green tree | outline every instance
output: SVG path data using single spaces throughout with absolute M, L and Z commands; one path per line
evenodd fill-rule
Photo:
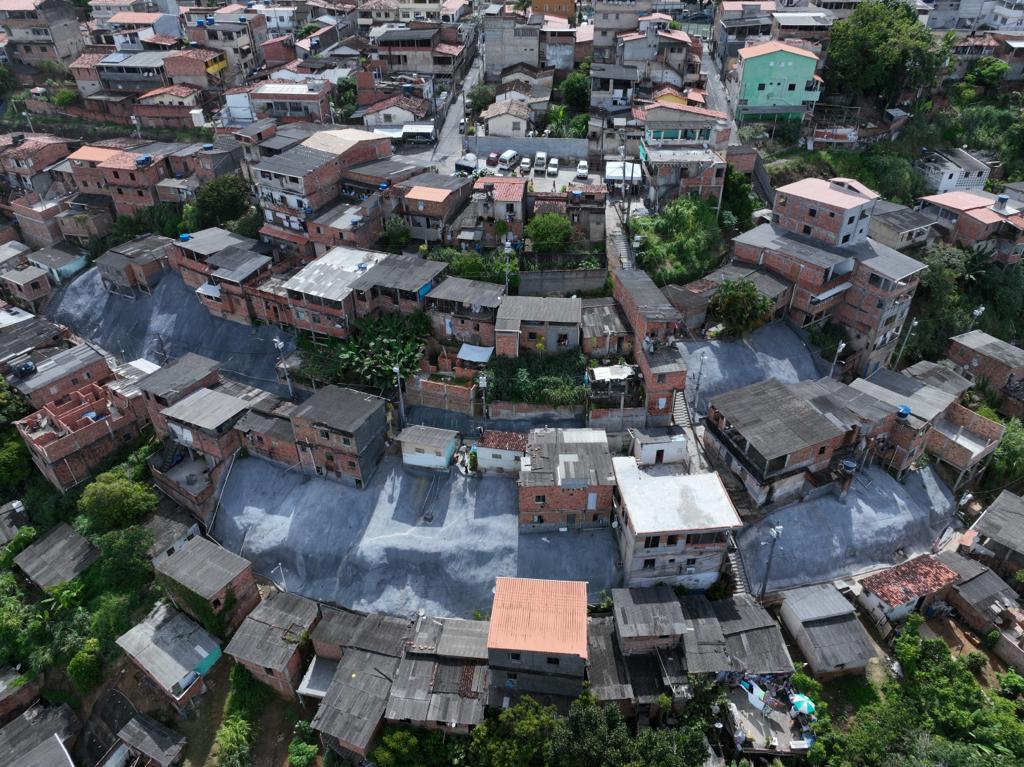
M 319 31 L 322 27 L 321 23 L 313 22 L 309 22 L 299 29 L 295 34 L 296 40 L 301 40 Z
M 128 479 L 122 472 L 114 470 L 102 473 L 86 486 L 78 502 L 78 510 L 86 516 L 93 528 L 99 531 L 105 531 L 127 526 L 136 522 L 156 506 L 158 500 L 154 492 L 145 484 Z
M 570 110 L 577 114 L 588 113 L 590 105 L 590 93 L 591 87 L 589 75 L 579 71 L 572 71 L 562 83 L 560 87 L 563 101 Z
M 527 225 L 524 230 L 525 238 L 531 241 L 534 251 L 542 253 L 549 253 L 564 252 L 570 245 L 574 232 L 571 222 L 564 216 L 554 213 L 546 213 L 535 216 Z
M 31 458 L 24 444 L 13 427 L 0 428 L 0 499 L 5 500 L 12 498 L 19 488 L 24 484 L 31 474 L 32 470 Z
M 770 299 L 760 294 L 752 280 L 725 280 L 715 292 L 709 305 L 709 310 L 724 326 L 726 333 L 732 336 L 741 336 L 764 325 L 770 319 L 775 306 Z
M 348 120 L 356 110 L 358 105 L 357 100 L 357 85 L 354 77 L 350 77 L 337 79 L 334 97 L 334 103 L 341 111 L 343 119 Z
M 18 82 L 15 75 L 8 66 L 0 64 L 0 96 L 4 96 L 15 90 L 18 86 Z
M 379 767 L 431 767 L 452 764 L 451 752 L 440 733 L 420 730 L 415 731 L 406 729 L 387 729 L 383 735 L 378 746 L 371 754 L 371 761 Z
M 560 719 L 554 706 L 543 706 L 528 696 L 524 696 L 519 703 L 502 711 L 496 719 L 487 720 L 472 731 L 468 748 L 469 762 L 476 767 L 531 767 L 550 763 L 547 759 L 549 744 L 560 724 Z
M 293 739 L 289 745 L 288 750 L 288 759 L 290 767 L 311 767 L 315 761 L 319 751 L 317 745 L 312 743 L 307 743 Z
M 390 215 L 385 219 L 382 240 L 384 246 L 386 250 L 398 253 L 402 251 L 409 242 L 411 238 L 410 230 L 402 218 L 396 215 Z
M 95 542 L 101 554 L 88 575 L 96 584 L 98 591 L 116 591 L 122 593 L 134 594 L 144 589 L 152 579 L 152 568 L 148 550 L 153 542 L 152 533 L 138 525 L 133 525 L 122 530 L 114 530 L 98 537 Z
M 731 165 L 728 165 L 724 183 L 721 209 L 722 213 L 729 212 L 734 216 L 740 229 L 744 230 L 750 227 L 754 210 L 753 191 L 752 186 L 745 176 Z
M 637 262 L 659 285 L 690 282 L 706 274 L 718 260 L 721 243 L 721 234 L 718 224 L 716 210 L 707 201 L 687 196 L 674 199 L 664 206 L 657 216 L 633 219 L 630 224 L 630 232 L 642 238 L 637 253 Z
M 482 111 L 495 102 L 496 94 L 495 88 L 482 82 L 471 87 L 466 93 L 466 98 L 477 112 Z
M 1024 478 L 1024 424 L 1016 417 L 1005 422 L 1006 431 L 995 451 L 985 479 L 987 485 L 991 487 L 1001 487 L 1011 482 Z
M 997 87 L 1009 70 L 1009 64 L 1002 60 L 991 56 L 984 56 L 974 61 L 964 78 L 965 82 L 982 88 L 987 92 Z
M 228 174 L 209 181 L 200 186 L 195 196 L 195 209 L 197 213 L 197 228 L 202 229 L 214 226 L 222 226 L 229 221 L 237 219 L 248 213 L 250 208 L 249 185 L 238 175 Z
M 65 108 L 75 103 L 78 98 L 78 93 L 73 90 L 65 88 L 57 90 L 52 99 L 53 103 L 60 108 Z
M 933 32 L 921 23 L 914 9 L 900 0 L 868 0 L 859 4 L 848 18 L 834 23 L 829 48 L 829 69 L 845 91 L 859 95 L 870 94 L 890 102 L 905 90 L 934 85 L 944 65 L 950 44 L 949 40 L 937 42 Z
M 635 746 L 618 707 L 611 705 L 602 708 L 589 690 L 585 689 L 581 695 L 571 704 L 567 720 L 561 721 L 553 734 L 550 747 L 550 763 L 566 767 L 612 767 L 631 764 Z
M 93 691 L 102 681 L 102 662 L 98 640 L 94 638 L 90 638 L 85 641 L 84 646 L 72 657 L 67 667 L 68 675 L 80 693 L 84 694 Z
M 217 730 L 216 741 L 218 747 L 217 760 L 218 767 L 250 767 L 250 753 L 254 736 L 252 724 L 241 715 L 235 714 L 225 718 Z

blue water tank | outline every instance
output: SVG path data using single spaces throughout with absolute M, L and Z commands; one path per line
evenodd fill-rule
M 200 19 L 196 21 L 196 26 L 199 27 L 205 27 L 205 21 L 201 19 Z
M 912 412 L 911 407 L 907 405 L 900 405 L 897 410 L 897 417 L 902 420 L 906 420 Z
M 179 235 L 179 241 L 183 242 L 187 242 L 191 239 L 191 235 L 187 233 L 183 233 Z
M 213 144 L 208 143 L 203 145 L 203 150 L 209 151 L 214 149 L 214 144 Z

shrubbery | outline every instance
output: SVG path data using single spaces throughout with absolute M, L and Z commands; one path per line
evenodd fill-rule
M 570 406 L 585 401 L 586 388 L 583 382 L 586 369 L 586 359 L 578 350 L 559 353 L 525 353 L 516 358 L 500 356 L 493 357 L 487 367 L 488 379 L 487 399 L 546 404 L 554 406 Z

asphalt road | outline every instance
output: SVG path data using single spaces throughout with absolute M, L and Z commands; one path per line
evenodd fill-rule
M 461 85 L 459 93 L 451 104 L 437 142 L 434 146 L 422 150 L 410 152 L 401 152 L 402 156 L 415 160 L 425 165 L 436 165 L 438 173 L 445 174 L 453 173 L 455 169 L 455 162 L 463 155 L 462 146 L 463 135 L 459 133 L 459 124 L 464 114 L 465 92 L 477 83 L 481 75 L 481 58 L 479 54 L 473 61 Z

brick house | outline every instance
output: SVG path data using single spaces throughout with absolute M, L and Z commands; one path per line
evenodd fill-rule
M 765 505 L 802 496 L 805 489 L 806 474 L 828 469 L 835 451 L 847 439 L 847 430 L 837 425 L 807 402 L 793 394 L 790 388 L 773 379 L 767 380 L 714 396 L 708 410 L 704 439 L 707 449 L 721 457 L 743 483 L 747 491 L 758 505 Z
M 390 139 L 355 129 L 320 130 L 278 155 L 264 158 L 249 166 L 249 176 L 254 184 L 265 214 L 265 223 L 259 233 L 274 244 L 275 250 L 284 253 L 296 253 L 305 257 L 311 256 L 313 251 L 307 234 L 310 221 L 337 203 L 344 170 L 354 165 L 391 157 Z
M 635 337 L 642 339 L 646 338 L 665 342 L 676 334 L 682 317 L 646 272 L 638 269 L 629 270 L 616 270 L 612 273 L 613 279 L 613 296 L 622 308 Z
M 520 351 L 562 351 L 579 347 L 582 318 L 582 301 L 577 298 L 506 296 L 498 308 L 495 330 L 496 353 L 503 356 L 519 356 Z
M 937 228 L 950 243 L 966 247 L 982 247 L 989 250 L 993 259 L 1005 264 L 1018 263 L 1024 254 L 1024 201 L 1005 193 L 998 195 L 979 190 L 975 191 L 956 191 L 922 197 L 919 210 L 933 219 Z
M 627 324 L 619 303 L 612 297 L 605 298 L 582 298 L 581 319 L 581 348 L 585 354 L 591 357 L 608 358 L 631 355 L 634 345 L 634 340 L 632 332 Z
M 453 224 L 467 203 L 474 187 L 474 179 L 427 172 L 418 175 L 392 186 L 391 195 L 399 201 L 395 212 L 402 217 L 409 228 L 412 239 L 430 243 L 434 242 L 447 243 L 454 241 L 456 233 Z
M 467 212 L 470 216 L 463 216 L 464 228 L 478 229 L 482 232 L 481 244 L 486 247 L 492 247 L 507 241 L 519 241 L 523 239 L 523 230 L 526 218 L 528 178 L 489 176 L 478 178 L 474 183 L 470 206 Z M 504 234 L 498 235 L 499 223 L 503 225 Z
M 1024 498 L 1004 489 L 991 503 L 963 536 L 962 548 L 1003 576 L 1013 579 L 1016 573 L 1024 567 Z
M 1021 417 L 1024 413 L 1024 351 L 1018 347 L 994 337 L 980 330 L 973 330 L 952 338 L 947 356 L 964 376 L 973 381 L 983 379 L 1000 394 L 999 412 L 1008 417 Z
M 225 649 L 225 653 L 249 670 L 257 680 L 271 687 L 282 697 L 295 699 L 297 686 L 302 677 L 308 636 L 315 628 L 320 618 L 320 609 L 318 603 L 287 592 L 274 592 L 251 612 L 242 623 Z
M 12 190 L 16 192 L 46 194 L 52 182 L 52 177 L 48 171 L 49 167 L 69 155 L 68 140 L 47 134 L 35 134 L 13 133 L 0 136 L 0 165 Z
M 156 188 L 158 183 L 165 178 L 174 176 L 168 169 L 167 156 L 164 152 L 148 153 L 133 151 L 122 151 L 98 163 L 97 168 L 102 172 L 104 184 L 109 191 L 116 213 L 120 216 L 133 216 L 144 210 L 151 208 L 159 202 Z
M 190 352 L 141 379 L 138 384 L 146 403 L 147 419 L 153 426 L 156 434 L 162 437 L 169 433 L 162 411 L 201 388 L 215 386 L 219 380 L 220 362 Z
M 115 641 L 130 660 L 171 704 L 180 713 L 187 712 L 197 704 L 197 699 L 208 690 L 204 678 L 222 655 L 219 642 L 184 614 L 161 602 L 143 620 Z
M 412 314 L 423 309 L 426 297 L 439 282 L 447 266 L 444 262 L 431 261 L 409 254 L 396 254 L 383 259 L 361 274 L 352 284 L 355 295 L 356 313 L 359 317 L 387 313 Z
M 63 201 L 56 199 L 41 199 L 38 194 L 32 193 L 10 201 L 10 206 L 22 235 L 22 241 L 33 248 L 42 248 L 57 245 L 64 239 L 60 226 L 58 216 L 66 207 Z
M 23 264 L 0 274 L 0 291 L 8 301 L 33 313 L 38 313 L 51 292 L 51 285 L 45 271 L 29 264 Z
M 182 83 L 160 87 L 139 95 L 135 100 L 134 113 L 143 127 L 164 128 L 194 128 L 193 110 L 198 109 L 202 110 L 203 102 L 203 89 L 195 84 Z
M 862 590 L 857 600 L 870 617 L 883 638 L 887 638 L 897 624 L 905 620 L 912 612 L 923 611 L 936 600 L 943 599 L 947 590 L 958 578 L 957 573 L 930 554 L 925 554 L 864 578 L 860 582 Z
M 169 238 L 158 235 L 144 235 L 133 240 L 110 249 L 96 259 L 95 263 L 105 288 L 112 292 L 133 296 L 136 292 L 149 293 L 168 267 L 170 247 L 174 242 Z
M 44 61 L 56 61 L 65 66 L 71 65 L 83 47 L 83 40 L 73 5 L 63 0 L 3 0 L 0 4 L 0 21 L 7 30 L 8 46 L 8 58 L 14 63 L 34 68 Z
M 200 300 L 212 314 L 246 325 L 252 324 L 254 313 L 249 303 L 250 291 L 271 274 L 271 258 L 242 246 L 233 246 L 207 256 L 205 266 L 211 270 L 205 283 L 195 290 Z
M 43 358 L 37 362 L 24 358 L 25 366 L 19 358 L 11 361 L 16 373 L 8 378 L 11 386 L 16 389 L 36 408 L 51 404 L 63 404 L 70 401 L 72 393 L 89 384 L 101 384 L 112 377 L 106 358 L 89 344 L 83 344 L 65 349 Z
M 771 222 L 790 231 L 810 237 L 819 242 L 831 245 L 853 244 L 867 239 L 869 219 L 879 195 L 855 180 L 843 178 L 824 179 L 806 178 L 778 188 Z
M 190 539 L 154 564 L 157 574 L 164 585 L 173 604 L 220 637 L 229 637 L 261 600 L 250 562 L 207 539 L 198 536 Z
M 70 163 L 73 182 L 76 188 L 83 192 L 99 195 L 110 196 L 110 191 L 107 186 L 104 171 L 100 168 L 100 164 L 117 156 L 122 150 L 111 147 L 107 147 L 84 145 L 67 156 Z
M 135 383 L 147 367 L 141 364 L 138 369 L 130 364 L 118 369 L 119 379 L 103 387 L 95 382 L 89 383 L 61 397 L 60 403 L 52 402 L 14 424 L 25 443 L 35 465 L 48 481 L 63 492 L 89 479 L 94 471 L 111 456 L 136 440 L 146 422 L 144 401 Z M 127 370 L 135 371 L 133 376 L 127 377 Z
M 647 426 L 664 426 L 671 422 L 676 397 L 684 393 L 687 373 L 685 358 L 674 343 L 650 348 L 639 348 L 636 352 L 636 357 L 644 382 L 644 389 L 646 397 Z
M 496 581 L 487 638 L 487 656 L 491 675 L 488 702 L 490 706 L 504 708 L 517 702 L 522 695 L 540 695 L 545 700 L 556 700 L 566 707 L 582 692 L 588 659 L 587 630 L 587 586 L 585 582 L 498 577 Z
M 705 590 L 717 581 L 724 566 L 732 534 L 743 526 L 740 518 L 717 473 L 693 474 L 648 473 L 638 466 L 635 457 L 612 458 L 615 480 L 615 517 L 619 523 L 616 533 L 626 586 L 650 586 L 660 583 L 683 586 L 688 590 Z
M 441 340 L 452 338 L 475 345 L 493 346 L 495 342 L 495 326 L 497 311 L 504 294 L 504 286 L 456 277 L 447 277 L 428 293 L 425 300 L 425 308 L 431 320 L 434 336 Z
M 234 4 L 215 9 L 201 8 L 183 9 L 182 19 L 186 26 L 185 33 L 189 40 L 201 46 L 218 50 L 226 56 L 227 66 L 222 74 L 225 84 L 229 85 L 244 82 L 248 74 L 261 68 L 263 64 L 261 45 L 269 36 L 266 16 L 254 9 Z
M 223 88 L 228 62 L 227 56 L 224 52 L 207 47 L 189 47 L 184 49 L 171 51 L 162 61 L 166 77 L 172 85 L 192 85 L 208 91 Z
M 372 476 L 384 452 L 384 442 L 387 426 L 385 400 L 379 397 L 336 386 L 328 386 L 320 389 L 295 409 L 291 416 L 295 440 L 299 449 L 299 461 L 303 472 L 337 479 L 363 488 Z
M 521 461 L 519 479 L 519 522 L 521 530 L 551 530 L 562 528 L 604 527 L 610 525 L 615 479 L 605 430 L 572 428 L 566 429 L 541 428 L 531 430 L 525 456 Z

